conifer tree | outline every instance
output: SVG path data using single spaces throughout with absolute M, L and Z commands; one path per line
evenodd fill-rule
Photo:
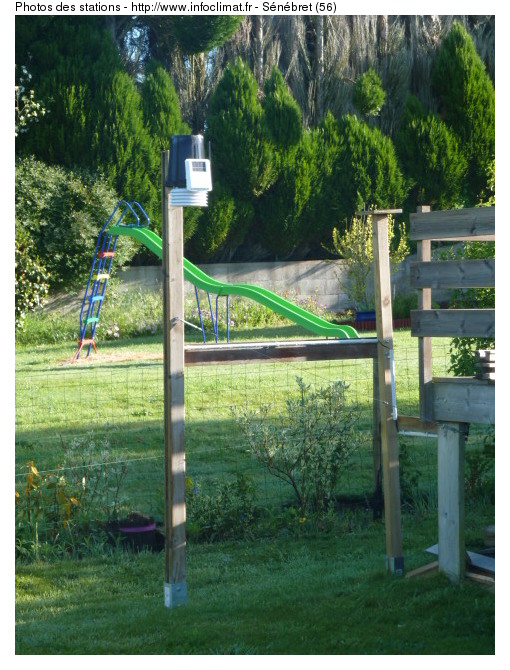
M 257 95 L 257 83 L 248 66 L 239 59 L 227 68 L 211 99 L 207 121 L 206 140 L 211 142 L 215 184 L 220 183 L 222 188 L 219 193 L 226 193 L 235 200 L 235 208 L 227 236 L 229 253 L 232 254 L 243 241 L 248 230 L 253 221 L 255 200 L 266 191 L 274 177 L 272 171 L 271 150 L 264 126 L 264 112 Z M 213 204 L 219 196 L 213 192 L 212 199 Z
M 458 135 L 468 163 L 467 184 L 469 202 L 474 203 L 485 196 L 486 185 L 486 173 L 495 156 L 495 94 L 494 87 L 483 63 L 477 52 L 472 39 L 460 23 L 455 22 L 450 31 L 443 41 L 433 65 L 431 80 L 434 93 L 438 96 L 442 116 L 449 127 Z
M 190 132 L 189 128 L 182 122 L 177 94 L 169 73 L 156 61 L 152 60 L 146 65 L 145 76 L 141 89 L 143 114 L 144 123 L 159 151 L 167 150 L 170 145 L 170 137 L 175 134 L 186 134 Z
M 415 96 L 409 96 L 405 105 L 400 128 L 395 139 L 395 144 L 399 158 L 407 178 L 412 182 L 410 207 L 414 209 L 416 205 L 427 204 L 442 209 L 450 208 L 461 204 L 467 164 L 457 137 L 441 119 L 438 115 L 427 112 Z
M 119 55 L 104 22 L 98 17 L 31 17 L 16 17 L 16 51 L 20 62 L 30 62 L 34 80 L 43 99 L 48 100 L 47 113 L 42 121 L 35 126 L 33 131 L 20 139 L 17 146 L 18 153 L 31 154 L 45 162 L 70 168 L 77 167 L 102 173 L 121 198 L 138 200 L 143 204 L 152 220 L 160 221 L 159 192 L 160 183 L 159 153 L 144 124 L 140 95 L 134 82 L 125 70 Z

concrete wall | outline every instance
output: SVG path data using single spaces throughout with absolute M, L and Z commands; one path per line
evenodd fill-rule
M 341 261 L 302 261 L 300 262 L 277 262 L 217 264 L 206 264 L 198 266 L 205 272 L 218 281 L 234 283 L 248 283 L 283 294 L 288 290 L 292 298 L 302 299 L 314 296 L 320 304 L 331 311 L 338 311 L 352 306 L 345 292 L 346 278 L 345 262 Z M 162 285 L 161 266 L 123 268 L 118 275 L 125 287 L 155 288 Z M 409 266 L 406 262 L 395 277 L 394 290 L 409 292 Z M 194 288 L 189 282 L 185 282 L 186 296 L 194 296 Z

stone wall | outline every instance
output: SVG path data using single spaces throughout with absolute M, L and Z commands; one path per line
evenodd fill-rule
M 314 296 L 320 304 L 331 311 L 338 311 L 352 306 L 345 291 L 346 277 L 345 263 L 339 260 L 335 261 L 264 262 L 256 263 L 203 264 L 198 267 L 218 281 L 233 283 L 248 283 L 277 292 L 282 295 L 288 291 L 292 298 L 303 299 Z M 125 287 L 155 288 L 162 285 L 161 266 L 145 266 L 121 269 L 118 276 Z M 394 279 L 394 290 L 409 292 L 409 265 L 406 261 Z M 189 282 L 185 282 L 186 296 L 194 296 L 194 288 Z

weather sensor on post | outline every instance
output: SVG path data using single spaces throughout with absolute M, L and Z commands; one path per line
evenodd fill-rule
M 176 206 L 193 206 L 208 207 L 208 192 L 212 190 L 212 184 L 210 162 L 205 156 L 203 135 L 173 135 L 171 143 L 170 158 L 167 175 L 167 186 L 171 187 L 170 198 L 170 204 Z

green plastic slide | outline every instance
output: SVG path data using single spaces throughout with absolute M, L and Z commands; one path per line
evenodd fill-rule
M 333 324 L 311 313 L 269 290 L 249 284 L 239 283 L 227 283 L 216 280 L 208 275 L 184 258 L 183 260 L 184 278 L 191 283 L 201 289 L 214 294 L 225 296 L 229 295 L 246 297 L 266 306 L 273 311 L 319 336 L 346 339 L 359 337 L 357 331 L 351 326 Z M 147 228 L 118 225 L 109 227 L 108 231 L 112 236 L 119 235 L 130 236 L 138 240 L 157 256 L 162 259 L 162 240 L 157 234 Z

